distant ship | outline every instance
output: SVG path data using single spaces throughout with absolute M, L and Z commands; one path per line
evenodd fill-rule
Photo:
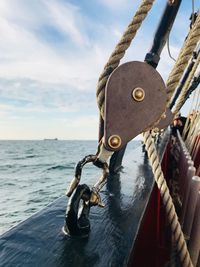
M 46 138 L 42 140 L 47 141 L 53 141 L 51 140 L 56 141 L 59 139 L 57 138 Z

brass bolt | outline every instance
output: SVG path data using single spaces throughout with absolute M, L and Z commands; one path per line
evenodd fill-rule
M 145 96 L 145 92 L 144 89 L 143 89 L 139 87 L 135 88 L 132 92 L 132 95 L 133 99 L 137 101 L 138 102 L 139 102 L 143 101 Z
M 114 149 L 119 148 L 121 144 L 121 140 L 120 136 L 116 135 L 113 135 L 109 137 L 108 142 L 109 146 Z

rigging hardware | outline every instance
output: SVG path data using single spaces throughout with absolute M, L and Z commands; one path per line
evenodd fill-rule
M 126 146 L 127 142 L 133 138 L 138 134 L 154 126 L 160 119 L 165 111 L 166 105 L 166 89 L 163 81 L 160 75 L 155 69 L 159 61 L 161 52 L 165 44 L 179 8 L 181 0 L 177 0 L 172 3 L 168 2 L 165 9 L 159 25 L 157 29 L 151 51 L 146 55 L 145 62 L 128 62 L 117 67 L 119 63 L 117 58 L 117 63 L 114 61 L 113 65 L 106 64 L 105 70 L 101 76 L 99 82 L 104 79 L 106 85 L 105 104 L 104 108 L 104 96 L 99 85 L 98 90 L 98 98 L 102 116 L 105 115 L 105 124 L 103 128 L 103 119 L 101 119 L 100 129 L 103 131 L 100 133 L 101 141 L 99 145 L 99 150 L 96 156 L 95 166 L 105 164 L 114 151 L 119 151 Z M 74 201 L 79 207 L 80 200 L 83 200 L 85 205 L 90 202 L 91 198 L 84 199 L 85 195 L 83 194 L 80 196 L 81 191 L 79 183 L 81 174 L 74 178 L 69 191 L 70 198 L 69 203 L 77 196 Z M 74 205 L 69 205 L 67 210 L 65 227 L 70 235 L 75 235 L 77 234 L 70 230 L 71 224 L 75 223 L 79 233 L 81 232 L 81 227 L 78 222 L 78 212 L 77 207 L 74 214 L 73 209 Z M 106 182 L 108 174 L 108 166 L 107 164 L 105 180 L 100 179 L 95 188 L 100 189 Z M 142 88 L 139 93 L 134 94 L 140 101 L 133 101 L 133 88 Z M 70 209 L 75 219 L 70 221 Z M 112 54 L 111 59 L 119 53 L 118 51 Z M 85 226 L 89 230 L 89 221 Z M 152 7 L 152 2 L 148 7 Z M 113 142 L 110 142 L 112 138 L 113 136 Z M 126 47 L 130 45 L 130 41 L 128 44 Z M 128 30 L 126 33 L 130 34 Z M 83 166 L 86 164 L 79 164 Z M 133 37 L 135 32 L 134 30 Z M 81 212 L 80 219 L 82 214 Z

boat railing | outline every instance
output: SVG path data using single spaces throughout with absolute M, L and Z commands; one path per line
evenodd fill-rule
M 188 246 L 194 266 L 199 266 L 200 260 L 200 226 L 199 228 L 200 222 L 200 177 L 196 175 L 196 169 L 194 165 L 194 162 L 180 134 L 177 130 L 177 135 L 175 147 L 173 153 L 176 159 L 177 166 L 175 172 L 174 170 L 176 180 L 178 178 L 180 198 L 181 202 L 180 216 L 179 217 L 183 232 L 188 245 Z
M 198 192 L 198 196 L 196 208 L 194 218 L 191 232 L 190 237 L 189 244 L 188 242 L 188 247 L 191 257 L 192 261 L 195 267 L 196 266 L 200 266 L 200 251 L 199 253 L 200 245 L 200 208 L 200 192 Z

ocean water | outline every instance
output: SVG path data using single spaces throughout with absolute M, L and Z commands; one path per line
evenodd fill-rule
M 64 196 L 66 189 L 74 175 L 74 168 L 77 162 L 86 155 L 96 153 L 97 141 L 70 141 L 42 140 L 40 141 L 0 141 L 0 234 L 4 233 L 12 227 L 40 210 L 60 196 Z M 98 176 L 101 172 L 91 164 L 84 166 L 83 176 L 84 174 L 84 182 L 88 182 L 93 175 Z M 141 143 L 138 141 L 132 141 L 129 145 L 126 153 L 128 153 L 138 146 Z

